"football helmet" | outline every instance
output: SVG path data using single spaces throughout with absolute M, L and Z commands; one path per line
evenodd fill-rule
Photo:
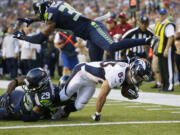
M 46 72 L 41 68 L 35 68 L 31 70 L 27 73 L 27 74 L 23 82 L 22 88 L 26 91 L 31 92 L 35 92 L 33 93 L 42 91 L 47 87 L 49 80 L 49 78 Z
M 44 19 L 44 15 L 45 11 L 49 8 L 52 3 L 51 1 L 45 0 L 34 0 L 33 3 L 33 9 L 35 13 L 35 14 L 39 14 L 39 15 L 42 21 Z
M 143 81 L 148 81 L 150 78 L 152 73 L 151 72 L 151 67 L 149 61 L 145 60 L 147 59 L 139 58 L 141 59 L 138 59 L 134 61 L 131 63 L 130 64 L 131 81 L 131 82 L 136 85 L 137 85 L 141 83 Z
M 70 76 L 69 75 L 66 75 L 62 76 L 59 80 L 58 86 L 61 91 L 62 89 L 65 85 Z

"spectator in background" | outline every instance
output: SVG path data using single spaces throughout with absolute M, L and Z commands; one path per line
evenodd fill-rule
M 61 54 L 62 63 L 63 67 L 63 75 L 71 75 L 73 67 L 77 64 L 78 64 L 77 52 L 75 51 L 76 47 L 76 37 L 72 35 L 68 32 L 64 32 L 58 31 L 60 32 L 57 32 L 54 40 L 54 44 L 56 48 L 61 49 L 62 53 Z
M 115 33 L 116 28 L 115 30 L 116 25 L 116 21 L 112 18 L 108 18 L 106 21 L 106 25 L 108 32 L 109 35 L 113 38 L 113 37 Z
M 54 35 L 51 35 L 49 38 L 47 45 L 48 43 L 45 53 L 45 58 L 44 58 L 46 62 L 45 64 L 45 68 L 47 64 L 47 68 L 50 73 L 50 77 L 53 78 L 54 78 L 55 68 L 57 67 L 58 70 L 59 68 L 59 59 L 58 61 L 59 57 L 59 53 L 60 54 L 58 49 L 55 48 L 54 43 Z M 59 73 L 59 70 L 58 71 Z
M 117 23 L 118 23 L 115 28 L 113 40 L 114 38 L 116 41 L 117 42 L 121 39 L 123 34 L 129 30 L 133 28 L 127 21 L 126 14 L 125 12 L 122 12 L 118 13 Z M 115 54 L 115 60 L 125 59 L 124 55 L 124 51 L 122 50 L 118 51 L 116 51 Z
M 13 37 L 12 33 L 14 32 L 13 27 L 15 26 L 11 25 L 8 29 L 8 33 L 5 37 L 3 41 L 2 48 L 2 54 L 3 58 L 5 61 L 5 68 L 7 71 L 7 73 L 10 73 L 10 78 L 8 79 L 13 79 L 17 77 L 17 69 L 18 67 L 17 60 L 19 48 L 19 41 L 17 39 L 13 38 Z
M 108 18 L 106 21 L 106 25 L 108 32 L 108 33 L 113 39 L 114 34 L 115 36 L 116 26 L 116 21 L 112 18 Z M 109 52 L 105 51 L 105 53 L 104 53 L 106 58 L 104 59 L 109 60 L 114 60 L 114 52 Z
M 88 48 L 86 46 L 87 42 L 84 40 L 80 38 L 78 40 L 77 38 L 77 43 L 76 43 L 78 48 L 76 48 L 76 50 L 78 53 L 78 55 L 77 55 L 79 63 L 89 62 L 90 61 L 88 52 Z
M 36 49 L 33 47 L 37 46 L 36 44 L 32 44 L 32 43 L 20 40 L 21 41 L 19 41 L 21 50 L 20 63 L 20 67 L 23 75 L 26 75 L 29 70 L 31 70 L 31 69 L 36 67 Z M 30 27 L 25 27 L 24 30 L 25 34 L 28 35 L 32 35 L 32 26 L 28 26 Z
M 126 14 L 125 12 L 120 12 L 119 14 L 118 12 L 117 25 L 115 28 L 115 34 L 120 34 L 122 36 L 124 33 L 133 28 L 127 21 Z

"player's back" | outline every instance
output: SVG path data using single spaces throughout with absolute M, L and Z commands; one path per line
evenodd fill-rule
M 97 82 L 103 82 L 104 80 L 108 80 L 110 85 L 110 87 L 120 87 L 120 86 L 124 81 L 126 76 L 126 72 L 128 68 L 129 65 L 128 64 L 123 62 L 110 61 L 108 62 L 95 62 L 85 63 L 84 68 L 85 69 L 81 68 L 85 71 L 84 74 L 84 78 L 85 76 L 87 80 L 88 79 Z
M 91 20 L 85 17 L 80 13 L 77 11 L 67 3 L 62 1 L 57 1 L 59 2 L 53 2 L 49 8 L 48 7 L 46 14 L 45 12 L 44 19 L 46 20 L 50 20 L 56 22 L 56 28 L 62 28 L 60 29 L 70 30 L 76 34 L 74 35 L 81 37 L 85 39 L 87 38 L 87 27 L 89 23 L 90 25 Z
M 21 103 L 23 100 L 23 98 L 25 94 L 25 92 L 20 90 L 15 90 L 11 92 L 10 97 L 10 103 L 11 107 L 13 107 L 15 111 L 15 112 L 19 112 L 20 106 L 21 108 Z

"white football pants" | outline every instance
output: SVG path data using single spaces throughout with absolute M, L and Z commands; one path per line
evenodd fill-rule
M 60 91 L 59 96 L 60 96 L 60 100 L 62 101 L 66 101 L 66 100 L 70 99 L 73 94 L 77 93 L 77 99 L 75 101 L 75 107 L 77 110 L 81 110 L 88 102 L 93 95 L 95 91 L 96 87 L 96 82 L 93 81 L 88 79 L 89 78 L 84 78 L 82 72 L 84 72 L 80 70 L 80 71 L 75 74 L 72 78 L 67 85 L 67 87 L 64 87 L 62 91 Z

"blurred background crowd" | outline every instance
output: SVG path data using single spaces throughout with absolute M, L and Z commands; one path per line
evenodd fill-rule
M 67 74 L 71 74 L 71 71 L 74 65 L 78 63 L 89 61 L 87 42 L 79 38 L 75 37 L 69 44 L 73 44 L 73 48 L 67 48 L 65 49 L 63 45 L 67 40 L 66 36 L 71 36 L 71 33 L 67 31 L 57 30 L 54 34 L 50 36 L 49 40 L 43 43 L 43 45 L 32 44 L 12 38 L 12 34 L 17 26 L 17 18 L 22 17 L 29 17 L 34 15 L 32 7 L 32 0 L 1 0 L 0 3 L 0 72 L 0 76 L 4 79 L 8 79 L 10 80 L 21 74 L 25 74 L 31 69 L 35 67 L 44 67 L 53 79 L 57 70 L 59 76 Z M 105 20 L 103 22 L 106 26 L 110 35 L 115 42 L 122 39 L 123 35 L 128 31 L 136 27 L 139 27 L 146 30 L 149 29 L 151 32 L 151 26 L 157 22 L 159 18 L 159 9 L 166 9 L 167 15 L 168 20 L 175 24 L 175 32 L 174 41 L 176 49 L 174 52 L 173 60 L 174 62 L 173 70 L 174 74 L 174 84 L 179 84 L 180 80 L 180 19 L 180 4 L 179 0 L 139 0 L 139 10 L 135 12 L 131 12 L 129 4 L 130 0 L 64 0 L 69 3 L 77 10 L 89 18 L 94 19 L 105 14 L 110 11 L 113 15 L 112 17 Z M 122 51 L 113 53 L 105 52 L 104 56 L 104 60 L 116 60 L 134 57 L 135 56 L 146 58 L 152 61 L 153 57 L 153 51 L 148 47 L 144 47 L 140 49 L 144 52 L 139 53 L 137 47 L 136 52 L 132 49 Z M 33 23 L 35 24 L 28 26 L 30 27 L 23 26 L 23 31 L 27 34 L 33 34 L 39 32 L 42 27 L 43 29 L 43 23 Z M 156 81 L 154 88 L 160 88 L 161 80 L 156 78 L 156 73 L 154 73 L 154 77 L 151 79 Z M 64 57 L 70 58 L 68 63 L 67 61 L 63 61 Z M 59 48 L 55 46 L 57 43 L 63 46 Z M 141 16 L 146 16 L 142 19 Z M 64 38 L 64 34 L 66 35 Z

